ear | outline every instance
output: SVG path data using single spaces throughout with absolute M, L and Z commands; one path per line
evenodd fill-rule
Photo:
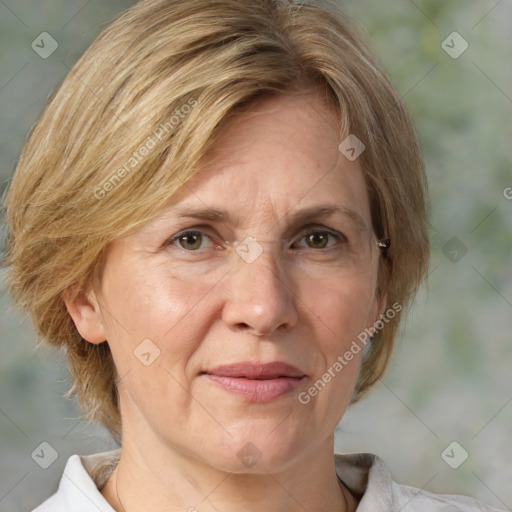
M 63 292 L 63 299 L 67 309 L 74 322 L 77 329 L 82 337 L 89 342 L 94 344 L 98 344 L 106 341 L 101 312 L 95 292 L 85 290 L 77 284 L 73 284 Z

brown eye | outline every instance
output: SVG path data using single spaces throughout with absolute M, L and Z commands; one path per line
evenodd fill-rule
M 307 245 L 301 245 L 301 247 L 307 247 L 313 249 L 329 249 L 335 245 L 335 243 L 331 243 L 328 247 L 329 241 L 329 237 L 333 238 L 336 241 L 343 243 L 347 241 L 345 236 L 340 233 L 333 232 L 324 230 L 315 231 L 309 232 L 302 236 L 301 240 L 305 240 Z
M 180 244 L 182 248 L 194 250 L 199 248 L 201 244 L 202 238 L 202 234 L 194 234 L 190 233 L 182 236 L 178 239 Z
M 305 238 L 308 244 L 313 248 L 319 248 L 321 249 L 326 247 L 328 240 L 329 234 L 324 232 L 315 232 L 306 236 Z
M 179 234 L 170 240 L 169 243 L 170 244 L 178 245 L 178 247 L 185 250 L 190 252 L 195 251 L 201 248 L 202 242 L 204 242 L 205 238 L 210 238 L 202 232 L 196 231 L 187 231 Z

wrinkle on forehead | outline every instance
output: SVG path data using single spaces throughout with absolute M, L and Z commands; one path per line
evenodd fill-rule
M 164 225 L 181 217 L 180 213 L 183 209 L 202 210 L 202 219 L 222 222 L 231 227 L 240 226 L 250 229 L 271 229 L 278 224 L 284 224 L 300 210 L 326 203 L 335 204 L 348 212 L 347 220 L 363 230 L 370 231 L 372 223 L 365 180 L 358 162 L 351 162 L 342 156 L 338 149 L 339 130 L 335 127 L 336 115 L 324 102 L 321 97 L 309 95 L 291 96 L 268 98 L 254 105 L 247 115 L 242 114 L 225 129 L 217 144 L 205 158 L 199 171 L 173 197 L 168 208 L 160 217 Z M 220 214 L 219 209 L 226 209 L 224 216 Z M 212 210 L 210 220 L 207 210 Z

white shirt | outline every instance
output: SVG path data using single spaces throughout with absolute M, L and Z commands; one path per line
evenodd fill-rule
M 357 453 L 355 454 L 335 454 L 335 466 L 338 477 L 361 500 L 356 512 L 504 512 L 466 496 L 436 494 L 394 482 L 388 469 L 378 456 L 367 453 Z M 71 455 L 66 465 L 57 492 L 32 512 L 115 512 L 99 491 L 103 486 L 120 459 L 120 449 L 87 456 Z

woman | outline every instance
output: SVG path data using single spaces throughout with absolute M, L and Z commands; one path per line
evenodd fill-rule
M 63 83 L 32 132 L 21 157 L 8 196 L 10 290 L 17 304 L 29 310 L 39 334 L 51 345 L 65 348 L 75 381 L 72 389 L 88 418 L 104 425 L 121 444 L 121 450 L 69 459 L 58 491 L 36 511 L 267 510 L 497 510 L 463 496 L 435 495 L 393 482 L 382 460 L 371 454 L 334 455 L 334 431 L 348 406 L 370 389 L 386 369 L 401 315 L 425 277 L 428 262 L 427 189 L 420 150 L 409 114 L 356 29 L 334 4 L 321 1 L 299 3 L 283 0 L 144 0 L 125 12 L 97 38 Z

